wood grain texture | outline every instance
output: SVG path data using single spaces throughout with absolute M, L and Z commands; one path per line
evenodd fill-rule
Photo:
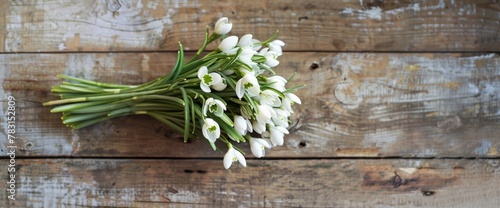
M 288 43 L 286 50 L 313 51 L 497 51 L 500 47 L 500 3 L 489 0 L 476 0 L 456 1 L 450 0 L 396 1 L 330 0 L 270 1 L 217 1 L 201 0 L 193 1 L 167 0 L 135 1 L 89 1 L 67 0 L 28 1 L 15 0 L 4 2 L 0 8 L 0 36 L 3 47 L 0 47 L 0 52 L 77 51 L 156 51 L 161 50 L 176 51 L 178 41 L 184 43 L 186 49 L 195 50 L 201 45 L 206 25 L 213 27 L 215 21 L 222 16 L 228 16 L 234 24 L 234 34 L 240 35 L 251 32 L 256 38 L 265 39 L 277 30 L 281 31 L 280 38 Z
M 497 160 L 318 160 L 250 160 L 248 168 L 234 167 L 229 170 L 223 170 L 221 160 L 135 160 L 79 159 L 34 159 L 18 161 L 22 165 L 17 172 L 17 189 L 19 194 L 14 202 L 5 200 L 6 191 L 0 193 L 2 207 L 160 207 L 353 207 L 416 207 L 437 208 L 446 207 L 467 208 L 472 207 L 495 208 L 499 205 L 500 166 Z M 6 171 L 1 171 L 0 178 L 6 178 Z M 0 165 L 6 166 L 6 160 L 1 160 Z M 1 189 L 6 189 L 5 183 L 0 183 Z
M 286 53 L 281 60 L 281 64 L 276 71 L 287 78 L 297 72 L 294 84 L 306 84 L 307 87 L 297 92 L 304 104 L 296 107 L 290 135 L 286 137 L 284 146 L 268 151 L 267 157 L 384 157 L 388 156 L 419 157 L 498 157 L 500 149 L 500 100 L 500 57 L 495 54 L 406 54 L 384 53 Z M 49 93 L 50 87 L 61 82 L 54 76 L 60 73 L 102 81 L 130 84 L 144 82 L 168 72 L 175 60 L 175 53 L 87 53 L 83 54 L 5 54 L 0 56 L 0 76 L 1 90 L 18 98 L 18 146 L 23 148 L 21 154 L 25 156 L 66 156 L 159 157 L 222 157 L 221 153 L 213 152 L 203 139 L 189 144 L 182 143 L 181 137 L 149 117 L 131 116 L 107 121 L 88 128 L 73 132 L 61 123 L 59 114 L 51 114 L 48 107 L 41 107 L 41 102 L 57 98 Z

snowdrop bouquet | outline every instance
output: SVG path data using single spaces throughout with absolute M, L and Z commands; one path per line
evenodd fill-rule
M 184 135 L 184 140 L 199 138 L 205 138 L 214 150 L 218 150 L 217 143 L 227 144 L 227 151 L 223 160 L 224 168 L 229 168 L 235 160 L 246 166 L 244 154 L 235 144 L 248 142 L 255 157 L 263 157 L 266 149 L 284 144 L 284 135 L 289 133 L 287 129 L 290 123 L 289 117 L 293 113 L 292 104 L 302 102 L 294 93 L 300 86 L 286 88 L 288 80 L 276 74 L 273 70 L 279 63 L 278 59 L 282 54 L 283 41 L 275 39 L 277 32 L 264 42 L 254 39 L 251 33 L 241 37 L 227 36 L 233 25 L 224 17 L 216 21 L 214 33 L 210 34 L 207 26 L 203 44 L 193 57 L 184 62 L 183 46 L 179 43 L 178 57 L 172 72 L 149 82 L 139 85 L 128 85 L 104 83 L 63 75 L 57 75 L 64 80 L 61 85 L 53 87 L 51 91 L 60 95 L 61 99 L 45 102 L 43 106 L 55 106 L 50 112 L 62 114 L 63 123 L 76 130 L 115 117 L 142 114 L 148 115 L 176 130 Z M 201 57 L 207 45 L 221 39 L 217 48 Z

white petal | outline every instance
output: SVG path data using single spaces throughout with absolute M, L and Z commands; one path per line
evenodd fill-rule
M 225 169 L 229 169 L 231 166 L 233 162 L 234 152 L 233 154 L 234 149 L 232 148 L 230 148 L 225 155 L 223 159 L 223 162 Z
M 245 34 L 247 35 L 243 35 L 240 39 L 237 45 L 240 47 L 247 47 L 252 45 L 253 44 L 252 39 L 252 34 Z
M 270 83 L 275 82 L 280 84 L 281 85 L 286 85 L 284 84 L 288 82 L 287 81 L 284 77 L 277 75 L 273 76 L 268 78 L 268 83 Z
M 218 35 L 223 35 L 229 33 L 232 28 L 232 23 L 228 23 L 228 24 L 221 25 L 218 29 L 216 29 L 215 33 L 220 34 Z
M 252 144 L 251 145 L 251 151 L 255 157 L 260 158 L 264 156 L 265 152 L 266 151 L 262 149 L 260 144 L 256 143 Z
M 253 128 L 253 130 L 257 133 L 262 134 L 266 129 L 266 127 L 264 123 L 259 123 L 258 121 L 254 121 L 252 122 Z
M 239 162 L 240 162 L 240 164 L 244 166 L 245 168 L 246 166 L 246 160 L 242 154 L 243 153 L 241 153 L 238 151 L 234 150 L 234 154 Z
M 243 78 L 239 80 L 238 80 L 236 84 L 235 90 L 237 97 L 241 99 L 244 95 L 244 89 L 243 85 L 242 81 L 243 83 Z
M 259 40 L 255 39 L 250 40 L 252 41 L 252 45 L 253 45 L 252 49 L 255 51 L 258 51 L 262 46 Z
M 220 137 L 220 128 L 217 122 L 210 118 L 206 118 L 202 127 L 202 132 L 203 134 L 209 141 L 214 142 Z M 215 126 L 216 128 L 214 132 L 210 132 L 209 128 L 213 127 Z
M 252 59 L 254 52 L 253 50 L 249 48 L 245 48 L 240 54 L 238 58 L 240 61 L 246 64 L 251 64 L 253 63 Z
M 282 50 L 281 46 L 274 44 L 269 44 L 270 51 L 276 52 L 277 55 L 280 56 L 282 55 Z
M 282 132 L 278 130 L 273 130 L 271 127 L 271 141 L 275 146 L 279 146 L 283 145 L 284 141 L 283 136 L 284 138 L 284 136 L 283 132 Z
M 212 85 L 212 88 L 217 91 L 223 91 L 227 86 L 227 84 L 223 81 Z
M 227 37 L 223 40 L 222 41 L 219 46 L 219 49 L 226 53 L 230 54 L 235 47 L 238 41 L 238 37 L 236 36 L 231 36 Z
M 222 78 L 220 74 L 213 72 L 209 74 L 211 75 L 209 76 L 212 76 L 212 82 L 210 84 L 212 85 L 217 84 L 221 82 L 222 82 Z
M 266 55 L 269 49 L 270 48 L 264 48 L 260 50 L 259 53 L 261 55 Z
M 244 136 L 246 133 L 247 128 L 247 124 L 244 118 L 241 116 L 236 115 L 235 117 L 234 115 L 234 127 L 235 129 L 239 134 Z
M 216 127 L 217 127 L 215 131 L 216 132 L 213 132 L 215 139 L 219 138 L 221 133 L 220 132 L 220 128 L 216 122 Z
M 208 70 L 206 66 L 203 66 L 199 68 L 198 72 L 197 76 L 198 74 L 198 78 L 203 80 L 203 76 L 208 73 Z
M 249 120 L 245 119 L 245 121 L 247 125 L 247 131 L 249 132 L 253 132 L 253 128 L 252 124 Z
M 293 113 L 293 110 L 291 106 L 290 100 L 286 99 L 283 99 L 282 101 L 282 105 L 283 109 L 287 111 L 288 112 Z
M 202 128 L 202 132 L 205 138 L 211 142 L 215 142 L 217 138 L 215 138 L 213 134 L 210 133 L 208 129 L 209 127 L 210 126 L 206 123 L 205 123 Z
M 215 102 L 218 106 L 219 107 L 225 111 L 226 110 L 226 106 L 225 105 L 222 101 L 216 99 L 214 100 Z
M 258 113 L 256 119 L 259 123 L 263 124 L 268 123 L 272 116 L 271 113 L 268 108 L 267 109 L 265 105 L 259 105 L 258 107 L 257 105 L 258 111 Z
M 292 93 L 288 93 L 284 96 L 286 96 L 286 98 L 296 103 L 301 104 L 301 101 L 299 97 Z
M 215 27 L 215 33 L 221 35 L 227 34 L 232 28 L 232 23 L 229 23 L 229 21 L 227 17 L 222 17 L 216 22 Z
M 265 57 L 267 58 L 265 62 L 266 65 L 270 67 L 274 67 L 278 65 L 279 65 L 279 61 L 273 58 L 269 58 Z
M 216 27 L 221 24 L 224 24 L 229 22 L 228 18 L 226 17 L 221 17 L 215 24 Z
M 257 139 L 257 142 L 264 146 L 264 147 L 269 149 L 272 148 L 272 145 L 269 140 L 261 139 Z
M 251 97 L 259 95 L 260 91 L 260 86 L 257 79 L 254 75 L 250 74 L 246 74 L 243 78 L 245 83 L 243 84 L 249 83 L 253 86 L 247 89 L 246 90 Z
M 276 126 L 275 128 L 280 131 L 286 134 L 289 134 L 289 131 L 285 128 L 281 126 Z
M 202 82 L 200 82 L 200 88 L 205 92 L 211 92 L 210 87 L 205 84 Z
M 271 41 L 271 43 L 279 46 L 285 46 L 285 43 L 283 41 L 279 40 L 275 40 Z

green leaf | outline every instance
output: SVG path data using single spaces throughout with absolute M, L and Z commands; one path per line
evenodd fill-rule
M 184 88 L 182 87 L 179 89 L 181 90 L 185 105 L 184 108 L 185 115 L 184 126 L 184 142 L 188 142 L 187 141 L 189 137 L 190 121 L 190 103 L 186 92 Z
M 234 124 L 232 120 L 231 121 L 231 117 L 230 119 L 227 114 L 223 113 L 219 118 L 224 122 L 229 125 L 229 126 L 234 127 Z
M 177 72 L 176 73 L 174 77 L 174 80 L 178 78 L 182 70 L 182 67 L 184 59 L 184 53 L 182 44 L 179 41 L 179 51 L 180 55 L 179 56 L 178 65 L 176 66 L 176 70 L 173 70 Z

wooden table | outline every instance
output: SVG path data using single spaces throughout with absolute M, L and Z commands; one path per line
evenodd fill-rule
M 91 1 L 61 0 L 33 1 L 11 0 L 0 3 L 0 93 L 3 101 L 0 110 L 1 168 L 0 207 L 388 207 L 500 207 L 500 2 L 489 0 L 366 1 L 361 0 L 233 1 Z M 57 97 L 49 92 L 51 86 L 59 84 L 58 73 L 108 82 L 132 84 L 145 82 L 169 72 L 175 61 L 178 41 L 182 42 L 189 56 L 200 46 L 206 25 L 213 29 L 215 20 L 226 15 L 234 25 L 233 35 L 252 33 L 254 37 L 266 38 L 279 28 L 281 40 L 287 44 L 277 71 L 285 77 L 297 73 L 294 83 L 308 85 L 297 93 L 304 103 L 295 107 L 294 123 L 283 147 L 270 150 L 264 159 L 248 158 L 248 167 L 244 168 L 236 164 L 227 171 L 222 167 L 222 153 L 212 151 L 204 139 L 184 144 L 180 136 L 151 118 L 138 116 L 115 119 L 73 132 L 61 123 L 59 114 L 52 114 L 40 103 Z M 15 106 L 15 137 L 11 144 L 7 137 L 9 106 Z M 9 198 L 12 183 L 15 187 L 15 201 Z M 15 105 L 9 105 L 9 96 L 15 97 Z M 10 159 L 12 148 L 15 152 L 15 160 Z M 13 166 L 16 172 L 7 172 Z M 9 183 L 12 174 L 15 182 Z

